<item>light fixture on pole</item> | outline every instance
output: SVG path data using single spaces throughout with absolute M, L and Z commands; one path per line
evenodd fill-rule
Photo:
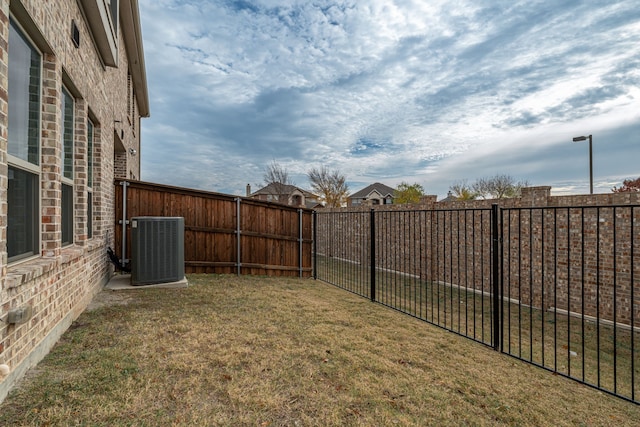
M 573 142 L 577 142 L 584 141 L 588 139 L 589 141 L 589 163 L 590 185 L 590 194 L 593 194 L 593 167 L 592 144 L 592 136 L 591 134 L 587 136 L 583 136 L 575 137 L 573 138 Z

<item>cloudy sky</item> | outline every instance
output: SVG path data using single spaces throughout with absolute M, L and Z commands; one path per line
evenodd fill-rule
M 376 181 L 395 187 L 401 182 L 422 184 L 427 194 L 445 196 L 452 182 L 506 174 L 534 185 L 551 185 L 553 194 L 589 193 L 588 142 L 572 142 L 572 137 L 593 134 L 594 192 L 606 192 L 626 178 L 640 177 L 640 8 L 637 0 L 234 0 L 139 0 L 152 117 L 142 120 L 142 180 L 244 196 L 247 182 L 256 190 L 263 182 L 264 167 L 274 161 L 287 169 L 298 187 L 309 188 L 306 172 L 312 167 L 336 168 L 346 176 L 352 193 Z

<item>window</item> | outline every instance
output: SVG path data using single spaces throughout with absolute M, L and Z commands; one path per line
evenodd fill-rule
M 40 148 L 39 132 L 40 122 L 41 65 L 41 56 L 18 27 L 12 18 L 9 31 L 8 90 L 8 180 L 7 250 L 9 262 L 39 254 L 39 216 Z
M 118 0 L 107 0 L 111 17 L 111 22 L 112 22 L 115 35 L 117 38 L 118 26 Z
M 62 187 L 62 245 L 69 245 L 73 243 L 73 186 L 63 184 Z
M 74 205 L 73 196 L 73 184 L 74 174 L 73 163 L 74 141 L 74 100 L 67 90 L 63 87 L 62 92 L 62 180 L 62 245 L 68 245 L 73 243 L 73 211 Z
M 127 112 L 130 124 L 132 129 L 134 136 L 136 132 L 137 115 L 136 106 L 136 99 L 135 90 L 130 72 L 128 72 L 127 81 Z
M 8 196 L 8 221 L 7 246 L 9 261 L 13 261 L 36 254 L 39 236 L 37 227 L 39 222 L 37 217 L 38 197 L 38 175 L 10 166 L 9 171 Z
M 90 119 L 87 122 L 87 237 L 92 239 L 93 235 L 93 183 L 94 146 L 93 140 L 94 136 L 94 126 Z
M 77 0 L 84 12 L 85 17 L 87 21 L 89 31 L 92 33 L 94 43 L 104 65 L 114 67 L 118 67 L 118 24 L 119 0 Z
M 132 77 L 130 73 L 131 72 L 128 72 L 127 79 L 127 113 L 130 120 L 131 122 L 132 116 L 132 98 L 131 94 L 132 88 Z
M 93 185 L 93 176 L 94 154 L 94 141 L 93 143 L 94 135 L 94 126 L 90 119 L 87 122 L 87 157 L 88 161 L 87 168 L 87 184 L 88 188 L 92 189 Z
M 132 88 L 131 102 L 132 106 L 132 111 L 131 115 L 132 123 L 132 131 L 135 136 L 136 130 L 136 125 L 138 120 L 137 115 L 137 109 L 136 105 L 137 105 L 136 101 L 135 88 Z

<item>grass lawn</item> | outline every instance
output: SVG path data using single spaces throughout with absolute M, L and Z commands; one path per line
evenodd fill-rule
M 622 400 L 516 360 L 484 346 L 319 281 L 277 278 L 198 275 L 189 277 L 190 287 L 182 289 L 151 289 L 100 293 L 94 307 L 81 315 L 55 348 L 0 405 L 0 425 L 177 426 L 318 426 L 358 425 L 367 426 L 481 425 L 625 426 L 638 425 L 640 406 Z
M 619 325 L 615 329 L 610 322 L 598 323 L 581 316 L 576 317 L 548 310 L 542 311 L 529 301 L 531 294 L 518 295 L 518 289 L 508 289 L 508 282 L 505 286 L 506 299 L 500 302 L 503 324 L 501 340 L 504 352 L 561 374 L 599 387 L 630 399 L 637 399 L 640 393 L 640 355 L 637 344 L 640 340 L 638 327 L 633 335 L 627 327 Z M 405 313 L 489 345 L 492 343 L 492 329 L 493 303 L 488 279 L 477 283 L 482 292 L 476 291 L 465 281 L 458 287 L 446 283 L 422 280 L 418 277 L 387 270 L 376 271 L 376 301 Z M 334 258 L 318 257 L 318 277 L 359 295 L 370 297 L 370 267 Z

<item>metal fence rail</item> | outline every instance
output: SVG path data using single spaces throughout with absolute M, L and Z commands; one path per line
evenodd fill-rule
M 494 277 L 491 273 L 490 263 L 492 250 L 491 233 L 492 209 L 476 209 L 472 210 L 422 211 L 319 212 L 315 213 L 317 236 L 315 277 L 339 287 L 474 340 L 496 347 L 499 336 L 494 331 L 493 308 L 497 301 L 494 297 Z
M 638 296 L 635 288 L 639 285 L 639 240 L 640 206 L 619 206 L 591 207 L 578 207 L 514 208 L 501 210 L 502 262 L 502 344 L 501 351 L 515 357 L 637 403 L 639 387 L 635 380 L 640 372 L 640 355 L 638 351 Z
M 370 216 L 369 212 L 340 212 L 330 213 L 322 212 L 314 212 L 314 230 L 315 234 L 314 245 L 314 278 L 326 281 L 341 288 L 370 299 L 371 281 L 369 264 L 370 266 L 371 251 Z
M 509 355 L 631 401 L 638 403 L 640 358 L 637 346 L 640 302 L 636 287 L 640 285 L 640 206 L 590 206 L 498 209 L 495 204 L 492 209 L 331 212 L 319 211 L 314 214 L 314 277 L 458 334 L 491 346 Z

